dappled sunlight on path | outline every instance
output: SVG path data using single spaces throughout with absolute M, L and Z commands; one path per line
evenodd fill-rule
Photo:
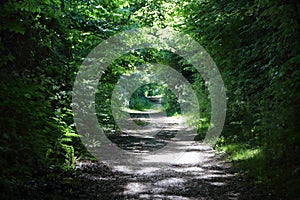
M 97 198 L 104 199 L 198 199 L 268 199 L 267 194 L 253 192 L 256 188 L 250 186 L 248 182 L 239 176 L 231 168 L 224 160 L 221 154 L 216 153 L 211 147 L 205 144 L 191 140 L 184 140 L 176 139 L 176 134 L 183 131 L 189 134 L 189 129 L 181 121 L 180 117 L 170 117 L 162 116 L 157 112 L 133 112 L 134 116 L 129 120 L 139 120 L 138 123 L 146 122 L 147 129 L 141 128 L 141 130 L 123 130 L 122 134 L 111 136 L 109 138 L 121 148 L 134 154 L 138 157 L 138 162 L 129 165 L 115 164 L 110 166 L 111 172 L 107 174 L 100 172 L 91 173 L 91 170 L 96 168 L 100 165 L 108 167 L 109 164 L 97 163 L 81 163 L 78 169 L 84 172 L 81 176 L 81 181 L 90 185 L 89 180 L 97 184 L 89 191 L 94 194 Z M 148 118 L 147 115 L 153 115 Z M 193 135 L 187 138 L 193 138 Z
M 39 184 L 35 182 L 31 183 L 40 190 L 36 191 L 28 191 L 33 199 L 38 199 L 42 196 L 47 199 L 102 199 L 163 199 L 192 200 L 229 199 L 233 200 L 242 199 L 276 199 L 262 189 L 250 184 L 248 180 L 237 174 L 219 153 L 215 152 L 210 146 L 200 142 L 193 141 L 194 136 L 189 128 L 185 126 L 180 117 L 168 117 L 152 110 L 144 112 L 134 111 L 134 116 L 127 120 L 135 120 L 142 125 L 140 130 L 123 130 L 120 134 L 110 135 L 109 138 L 122 149 L 135 155 L 136 160 L 129 161 L 127 165 L 117 161 L 103 162 L 105 161 L 81 161 L 76 163 L 76 173 L 62 176 L 60 181 L 55 180 L 50 184 Z M 176 137 L 179 133 L 188 135 L 188 137 Z

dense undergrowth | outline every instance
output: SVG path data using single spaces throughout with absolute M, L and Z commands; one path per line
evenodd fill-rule
M 298 118 L 299 108 L 299 79 L 300 53 L 299 36 L 300 30 L 299 1 L 246 1 L 230 2 L 225 1 L 195 1 L 186 5 L 186 15 L 188 19 L 187 31 L 193 34 L 202 43 L 212 56 L 220 69 L 227 90 L 228 106 L 226 123 L 218 147 L 228 153 L 229 157 L 238 168 L 248 173 L 255 181 L 268 183 L 278 195 L 286 199 L 296 199 L 299 195 L 299 143 L 300 139 Z

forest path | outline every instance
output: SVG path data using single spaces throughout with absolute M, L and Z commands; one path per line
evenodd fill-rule
M 137 111 L 128 110 L 132 118 L 130 119 L 141 125 L 139 130 L 134 130 L 128 129 L 119 135 L 109 137 L 112 141 L 120 146 L 125 150 L 130 151 L 138 155 L 140 159 L 138 163 L 133 163 L 129 166 L 119 165 L 114 165 L 110 167 L 100 162 L 91 162 L 81 163 L 78 168 L 82 171 L 81 180 L 82 184 L 89 185 L 88 190 L 93 199 L 181 199 L 267 199 L 268 195 L 263 192 L 257 192 L 257 188 L 252 187 L 249 183 L 236 173 L 224 159 L 221 154 L 216 153 L 212 148 L 200 142 L 186 140 L 184 141 L 176 139 L 175 135 L 182 131 L 188 132 L 188 127 L 184 126 L 179 117 L 167 117 L 161 112 L 157 112 L 157 110 Z M 85 193 L 77 192 L 78 197 L 87 198 Z
M 131 119 L 139 124 L 139 128 L 134 130 L 129 128 L 118 135 L 114 135 L 109 137 L 113 142 L 125 150 L 137 155 L 139 162 L 133 162 L 128 165 L 114 164 L 112 165 L 102 161 L 86 161 L 78 162 L 76 168 L 78 173 L 71 175 L 62 175 L 61 179 L 52 181 L 52 183 L 40 186 L 39 192 L 35 191 L 30 195 L 32 199 L 43 197 L 43 199 L 98 199 L 102 200 L 109 199 L 173 199 L 177 200 L 192 199 L 198 200 L 203 199 L 274 199 L 274 198 L 261 188 L 256 188 L 252 185 L 244 177 L 237 174 L 225 160 L 220 153 L 215 152 L 212 148 L 200 142 L 189 140 L 178 140 L 175 135 L 180 133 L 181 131 L 189 135 L 189 139 L 193 139 L 194 135 L 190 133 L 189 128 L 183 124 L 180 117 L 168 117 L 162 112 L 152 109 L 153 110 L 141 111 L 126 110 L 130 113 Z

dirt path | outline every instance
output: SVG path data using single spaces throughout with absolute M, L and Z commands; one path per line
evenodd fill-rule
M 180 122 L 180 118 L 176 117 L 167 117 L 162 113 L 154 110 L 144 112 L 131 111 L 132 120 L 141 125 L 139 130 L 132 130 L 128 129 L 119 135 L 110 136 L 110 139 L 125 150 L 130 151 L 138 156 L 140 160 L 130 166 L 118 165 L 114 165 L 110 166 L 100 161 L 96 162 L 87 161 L 78 163 L 77 166 L 78 175 L 62 176 L 63 181 L 56 181 L 56 185 L 43 186 L 40 190 L 40 194 L 36 191 L 37 199 L 41 196 L 46 199 L 129 199 L 211 199 L 276 199 L 261 188 L 256 188 L 236 173 L 225 160 L 210 147 L 200 142 L 179 140 L 175 137 L 180 131 L 189 132 L 189 129 Z M 46 196 L 44 191 L 49 191 Z
M 137 154 L 140 159 L 136 167 L 134 162 L 131 167 L 114 165 L 111 170 L 107 168 L 107 174 L 97 172 L 98 167 L 100 172 L 105 165 L 97 163 L 81 163 L 78 167 L 83 173 L 81 177 L 83 182 L 89 185 L 91 181 L 95 183 L 94 187 L 88 187 L 89 194 L 93 194 L 94 198 L 103 199 L 264 199 L 271 198 L 267 193 L 250 186 L 248 182 L 237 175 L 224 160 L 220 154 L 219 155 L 210 147 L 200 142 L 179 140 L 175 137 L 180 131 L 189 132 L 188 127 L 184 126 L 178 117 L 167 117 L 162 113 L 153 110 L 143 112 L 135 111 L 131 111 L 132 120 L 141 125 L 141 130 L 132 130 L 128 129 L 120 135 L 109 138 L 124 149 Z M 86 196 L 83 194 L 82 199 Z M 91 174 L 91 170 L 95 172 Z

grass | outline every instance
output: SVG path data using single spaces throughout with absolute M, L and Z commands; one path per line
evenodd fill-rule
M 246 145 L 242 144 L 229 144 L 218 148 L 218 150 L 226 152 L 230 161 L 240 161 L 245 160 L 252 159 L 261 154 L 261 149 L 259 148 L 251 148 Z
M 225 143 L 216 146 L 217 151 L 225 152 L 226 159 L 231 162 L 234 168 L 238 170 L 241 174 L 245 175 L 251 179 L 259 188 L 268 188 L 271 192 L 284 199 L 300 199 L 300 194 L 299 190 L 300 182 L 299 174 L 295 176 L 295 169 L 288 167 L 288 164 L 280 160 L 272 161 L 266 157 L 264 150 L 260 147 L 251 147 L 250 145 L 242 143 L 227 142 L 222 141 Z
M 261 148 L 254 148 L 244 144 L 237 143 L 234 143 L 230 144 L 226 144 L 216 148 L 219 151 L 225 152 L 226 154 L 226 158 L 232 163 L 234 167 L 254 180 L 255 183 L 262 183 L 266 181 L 266 178 L 264 172 L 264 159 Z

